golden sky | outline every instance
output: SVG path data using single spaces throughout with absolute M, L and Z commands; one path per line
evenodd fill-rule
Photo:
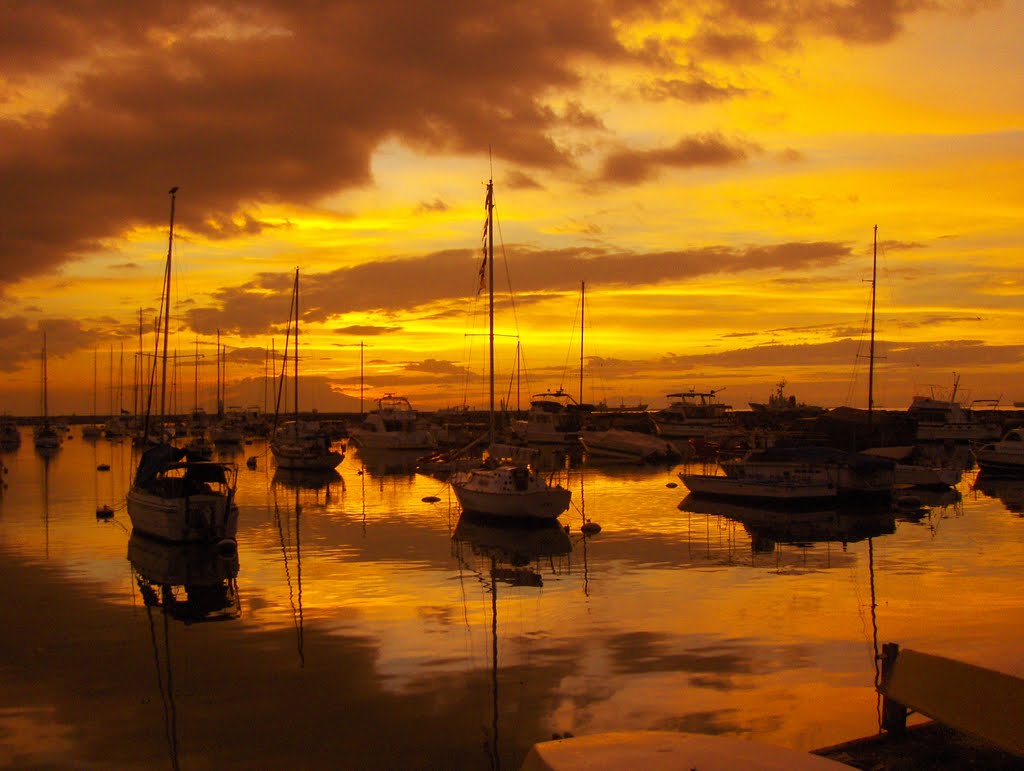
M 184 359 L 178 376 L 179 406 L 212 405 L 216 330 L 227 346 L 228 403 L 264 405 L 266 348 L 283 346 L 294 270 L 300 269 L 302 407 L 358 410 L 361 370 L 367 402 L 388 391 L 409 395 L 416 407 L 485 406 L 486 293 L 477 295 L 485 182 L 495 180 L 498 392 L 526 395 L 558 386 L 579 391 L 580 285 L 586 281 L 584 399 L 662 405 L 673 390 L 722 388 L 734 407 L 762 399 L 783 378 L 803 401 L 865 407 L 873 226 L 878 225 L 876 404 L 898 408 L 960 375 L 961 398 L 1023 399 L 1021 322 L 1024 177 L 1024 3 L 992 0 L 701 0 L 690 2 L 562 0 L 492 5 L 463 2 L 113 2 L 87 8 L 56 1 L 0 5 L 0 179 L 0 412 L 39 413 L 41 331 L 47 331 L 50 412 L 92 412 L 95 379 L 97 410 L 131 404 L 141 308 L 149 351 L 166 255 L 170 186 L 177 186 L 172 349 L 203 352 L 202 367 Z M 509 386 L 519 343 L 519 379 Z

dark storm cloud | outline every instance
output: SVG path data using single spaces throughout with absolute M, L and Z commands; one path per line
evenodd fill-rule
M 925 10 L 972 11 L 985 3 L 932 0 L 716 0 L 692 7 L 650 0 L 554 0 L 531 4 L 481 4 L 466 0 L 297 2 L 292 0 L 185 0 L 171 4 L 142 0 L 129 3 L 37 0 L 1 4 L 0 167 L 0 285 L 46 271 L 107 244 L 132 226 L 162 226 L 167 220 L 167 188 L 181 185 L 178 215 L 182 228 L 214 238 L 258 233 L 269 227 L 257 214 L 261 202 L 314 203 L 325 195 L 371 183 L 371 155 L 384 141 L 395 140 L 424 153 L 488 154 L 527 169 L 573 169 L 575 148 L 560 138 L 566 128 L 605 132 L 600 115 L 574 97 L 584 68 L 629 62 L 654 68 L 662 79 L 654 91 L 697 100 L 730 95 L 734 87 L 695 78 L 691 60 L 702 54 L 739 62 L 759 60 L 754 29 L 767 29 L 764 45 L 780 45 L 804 35 L 830 35 L 857 42 L 891 40 L 910 14 Z M 673 148 L 620 151 L 606 163 L 605 178 L 621 183 L 649 179 L 661 168 L 741 161 L 750 148 L 722 141 L 685 139 Z M 653 38 L 631 50 L 618 41 L 621 23 L 697 15 L 699 34 L 668 46 Z M 566 96 L 557 110 L 549 105 L 554 94 Z
M 600 126 L 599 119 L 576 102 L 557 112 L 544 103 L 551 89 L 575 87 L 580 78 L 573 65 L 581 57 L 609 61 L 630 56 L 615 38 L 612 15 L 603 3 L 578 0 L 545 3 L 526 13 L 520 6 L 484 6 L 470 2 L 250 2 L 112 3 L 83 5 L 52 1 L 0 6 L 5 43 L 0 58 L 8 80 L 1 98 L 11 104 L 44 81 L 60 78 L 62 99 L 48 108 L 0 120 L 0 170 L 5 181 L 0 196 L 0 254 L 5 282 L 38 272 L 92 249 L 135 224 L 161 225 L 166 219 L 166 189 L 180 184 L 179 221 L 183 227 L 213 237 L 259 232 L 266 225 L 250 212 L 258 201 L 313 202 L 325 194 L 370 182 L 370 155 L 381 142 L 395 138 L 425 152 L 488 153 L 522 165 L 548 168 L 572 165 L 572 154 L 549 136 L 559 126 Z
M 513 285 L 517 287 L 516 302 L 520 306 L 544 297 L 544 292 L 571 290 L 584 280 L 613 285 L 642 286 L 703 275 L 757 270 L 810 268 L 837 264 L 852 253 L 848 246 L 831 242 L 812 242 L 738 248 L 719 246 L 668 252 L 639 254 L 592 247 L 560 250 L 538 250 L 513 246 L 507 248 Z M 303 320 L 321 322 L 354 310 L 393 313 L 416 307 L 466 298 L 477 292 L 479 255 L 475 250 L 448 250 L 423 257 L 377 261 L 319 274 L 307 274 L 303 279 Z M 287 316 L 291 286 L 282 274 L 259 274 L 251 281 L 237 287 L 222 288 L 212 294 L 218 306 L 186 310 L 185 320 L 200 334 L 214 334 L 217 329 L 245 335 L 263 334 L 274 328 L 283 329 Z

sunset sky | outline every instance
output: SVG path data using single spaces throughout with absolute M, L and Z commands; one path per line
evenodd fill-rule
M 227 345 L 228 404 L 264 406 L 267 348 L 283 348 L 294 272 L 300 270 L 302 408 L 359 410 L 361 366 L 367 407 L 385 391 L 407 395 L 416 407 L 485 406 L 486 292 L 477 292 L 486 182 L 495 182 L 498 391 L 516 398 L 560 386 L 579 392 L 581 283 L 586 281 L 584 399 L 665 406 L 670 391 L 725 388 L 722 398 L 737 407 L 763 400 L 779 379 L 803 401 L 866 407 L 873 226 L 878 225 L 876 405 L 902 409 L 914 394 L 949 389 L 958 372 L 961 399 L 1023 400 L 1024 230 L 1024 3 L 1008 0 L 547 0 L 538 3 L 404 2 L 75 2 L 41 1 L 0 4 L 0 299 L 0 412 L 39 414 L 42 332 L 47 332 L 50 412 L 82 414 L 97 410 L 131 404 L 141 308 L 149 351 L 167 251 L 170 187 L 177 185 L 171 347 L 184 356 L 200 348 L 202 367 L 184 358 L 178 376 L 179 407 L 213 406 L 215 335 Z

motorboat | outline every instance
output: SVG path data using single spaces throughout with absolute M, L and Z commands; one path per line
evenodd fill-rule
M 1024 429 L 1016 428 L 1007 432 L 999 441 L 986 444 L 974 451 L 975 460 L 982 473 L 1015 476 L 1024 476 Z
M 691 492 L 728 497 L 771 500 L 842 498 L 890 498 L 895 488 L 895 462 L 889 459 L 821 447 L 771 448 L 752 451 L 739 460 L 719 461 L 722 474 L 689 474 L 683 471 L 679 476 Z
M 361 425 L 350 432 L 351 441 L 359 447 L 372 450 L 433 450 L 438 445 L 430 431 L 419 426 L 419 415 L 413 408 L 408 398 L 389 393 L 378 399 L 378 409 L 367 414 Z

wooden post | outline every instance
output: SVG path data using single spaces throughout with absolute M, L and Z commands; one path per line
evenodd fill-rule
M 907 708 L 902 704 L 890 698 L 887 694 L 887 687 L 891 678 L 899 653 L 899 645 L 895 643 L 885 643 L 881 658 L 882 669 L 880 690 L 883 697 L 882 712 L 882 728 L 892 734 L 902 734 L 906 731 Z

